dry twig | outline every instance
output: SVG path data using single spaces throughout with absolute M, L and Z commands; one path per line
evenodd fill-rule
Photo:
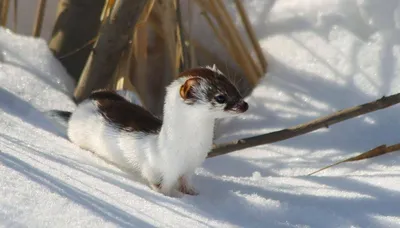
M 310 176 L 324 170 L 343 163 L 348 162 L 358 161 L 375 157 L 385 154 L 393 152 L 400 150 L 400 142 L 399 144 L 391 145 L 392 146 L 381 145 L 375 148 L 356 156 L 340 161 L 331 165 L 327 166 L 309 174 L 307 175 Z
M 213 1 L 201 0 L 196 0 L 196 3 L 200 6 L 207 21 L 219 40 L 225 47 L 232 56 L 235 61 L 244 71 L 246 76 L 251 84 L 254 85 L 258 83 L 258 79 L 263 75 L 261 68 L 254 60 L 251 56 L 242 39 L 238 30 L 235 25 L 231 16 L 222 1 L 218 0 Z M 216 23 L 214 23 L 210 16 L 210 15 L 214 18 Z M 218 27 L 214 25 L 218 25 Z
M 18 0 L 14 0 L 14 8 L 13 23 L 13 30 L 16 34 L 17 33 L 18 17 Z
M 177 34 L 178 32 L 182 53 L 181 52 L 181 57 L 180 72 L 190 68 L 190 62 L 191 64 L 190 55 L 190 50 L 188 45 L 187 44 L 187 40 L 184 33 L 183 28 L 181 10 L 181 6 L 180 0 L 176 0 L 176 9 L 177 27 Z
M 10 0 L 2 0 L 0 1 L 1 5 L 1 15 L 0 22 L 1 26 L 5 27 L 7 23 L 9 7 L 9 4 Z
M 321 128 L 330 127 L 328 126 L 356 117 L 371 112 L 389 107 L 396 104 L 400 103 L 400 93 L 386 97 L 384 97 L 375 101 L 339 111 L 330 115 L 302 124 L 286 129 L 244 139 L 231 143 L 216 146 L 208 155 L 208 157 L 213 157 L 229 153 L 238 150 L 256 146 L 281 141 L 301 135 L 314 131 Z
M 250 21 L 245 11 L 245 9 L 241 0 L 235 0 L 235 4 L 237 8 L 243 24 L 246 31 L 255 50 L 256 54 L 261 66 L 263 74 L 264 73 L 266 73 L 267 67 L 267 61 L 264 55 L 257 38 L 255 34 L 254 30 L 251 25 Z
M 44 16 L 45 9 L 47 0 L 40 0 L 38 4 L 37 12 L 36 17 L 36 18 L 33 30 L 33 36 L 35 37 L 39 37 L 42 29 L 42 27 Z

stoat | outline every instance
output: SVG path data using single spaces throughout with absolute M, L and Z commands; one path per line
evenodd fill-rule
M 68 138 L 74 143 L 124 168 L 138 173 L 147 181 L 152 189 L 168 196 L 179 196 L 183 194 L 198 195 L 191 183 L 191 177 L 196 168 L 200 166 L 205 159 L 213 144 L 213 130 L 215 119 L 234 115 L 245 112 L 249 107 L 235 86 L 214 66 L 212 67 L 202 67 L 190 69 L 181 73 L 166 89 L 163 120 L 156 117 L 140 106 L 130 102 L 114 91 L 101 90 L 93 92 L 88 98 L 80 104 L 70 117 L 68 123 Z

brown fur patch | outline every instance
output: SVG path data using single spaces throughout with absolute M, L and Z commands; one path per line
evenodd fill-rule
M 191 91 L 193 86 L 194 86 L 199 83 L 196 81 L 199 79 L 195 78 L 190 78 L 181 86 L 180 91 L 180 96 L 185 100 L 193 98 L 193 95 Z
M 95 101 L 101 115 L 107 120 L 121 129 L 129 132 L 133 132 L 135 131 L 147 133 L 158 133 L 160 130 L 162 125 L 162 121 L 143 108 L 128 101 L 124 98 L 113 91 L 106 90 L 94 91 L 89 98 Z

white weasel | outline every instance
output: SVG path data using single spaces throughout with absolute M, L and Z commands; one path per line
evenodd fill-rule
M 74 143 L 122 167 L 139 173 L 144 179 L 148 181 L 151 188 L 169 196 L 179 196 L 183 193 L 194 195 L 198 194 L 190 182 L 191 177 L 197 167 L 201 166 L 212 146 L 214 119 L 245 112 L 249 107 L 233 84 L 214 66 L 195 68 L 181 73 L 179 77 L 166 88 L 163 121 L 159 120 L 141 107 L 131 103 L 113 91 L 96 91 L 86 100 L 80 104 L 70 117 L 68 125 L 68 137 Z

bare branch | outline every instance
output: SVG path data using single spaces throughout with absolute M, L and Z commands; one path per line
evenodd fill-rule
M 339 111 L 330 115 L 302 124 L 289 128 L 269 133 L 240 140 L 236 142 L 216 146 L 208 155 L 208 157 L 213 157 L 229 153 L 238 150 L 270 143 L 281 141 L 301 135 L 314 131 L 321 128 L 326 128 L 334 124 L 371 112 L 389 107 L 396 104 L 400 103 L 400 93 L 386 97 L 384 97 L 375 101 Z
M 243 2 L 239 0 L 235 0 L 235 4 L 237 8 L 238 12 L 240 16 L 245 29 L 247 33 L 252 44 L 258 59 L 261 66 L 262 73 L 266 73 L 267 69 L 267 61 L 265 57 L 258 41 L 257 37 L 253 28 L 243 5 Z
M 9 6 L 10 0 L 0 0 L 1 7 L 0 24 L 1 26 L 6 27 L 7 23 L 9 8 Z
M 93 50 L 86 64 L 74 94 L 76 101 L 79 102 L 86 98 L 93 90 L 105 87 L 116 68 L 123 50 L 127 48 L 131 40 L 134 28 L 147 2 L 143 0 L 138 0 L 134 1 L 130 0 L 117 0 L 110 15 L 104 20 L 106 20 L 100 30 L 100 34 Z
M 337 162 L 331 165 L 327 166 L 309 174 L 307 175 L 310 176 L 324 170 L 343 163 L 348 162 L 358 161 L 367 159 L 379 156 L 385 154 L 393 152 L 400 150 L 400 142 L 399 144 L 395 144 L 390 146 L 382 145 L 363 153 L 353 157 Z
M 44 16 L 47 0 L 39 0 L 35 22 L 33 29 L 33 36 L 35 37 L 39 37 L 41 33 Z
M 59 0 L 57 9 L 56 18 L 49 43 L 49 47 L 56 57 L 75 81 L 79 80 L 80 76 L 90 54 L 94 43 L 96 42 L 98 33 L 101 23 L 101 15 L 106 3 L 106 0 Z
M 180 72 L 190 68 L 190 64 L 191 62 L 189 48 L 187 44 L 187 40 L 185 36 L 183 22 L 182 24 L 181 4 L 180 0 L 176 0 L 176 14 L 179 37 L 180 42 L 181 44 L 182 54 L 180 68 Z

